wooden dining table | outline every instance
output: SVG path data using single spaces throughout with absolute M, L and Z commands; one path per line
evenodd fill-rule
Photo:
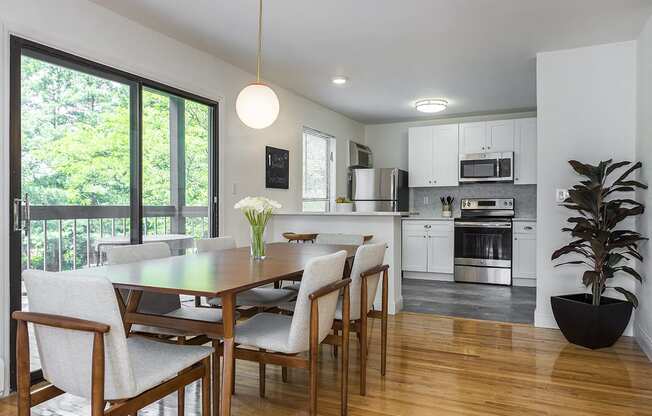
M 223 339 L 223 363 L 221 377 L 221 391 L 219 405 L 213 400 L 213 414 L 227 416 L 231 415 L 231 404 L 235 358 L 235 347 L 234 338 L 236 322 L 235 304 L 236 294 L 243 291 L 283 280 L 296 280 L 300 278 L 308 261 L 313 258 L 334 253 L 343 250 L 347 252 L 347 265 L 353 258 L 358 246 L 276 243 L 269 243 L 266 248 L 266 258 L 262 260 L 252 260 L 249 247 L 245 247 L 215 252 L 170 257 L 125 264 L 103 266 L 84 270 L 85 273 L 101 274 L 109 279 L 116 289 L 129 289 L 129 294 L 125 302 L 118 296 L 127 334 L 133 324 L 138 324 L 184 330 L 204 334 L 215 340 Z M 192 320 L 138 312 L 138 307 L 143 291 L 214 298 L 221 297 L 222 323 Z M 348 324 L 343 332 L 341 358 L 343 375 L 342 380 L 342 414 L 346 414 L 348 385 Z M 214 381 L 219 370 L 219 358 L 213 364 Z M 219 394 L 219 383 L 213 383 L 214 395 Z

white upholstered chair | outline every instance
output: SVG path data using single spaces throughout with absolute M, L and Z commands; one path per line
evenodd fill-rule
M 236 299 L 236 304 L 240 306 L 274 307 L 292 300 L 296 297 L 296 292 L 285 289 L 280 289 L 269 287 L 256 288 L 237 294 Z M 220 237 L 197 240 L 196 244 L 197 252 L 204 253 L 214 251 L 218 251 L 236 248 L 235 240 L 231 237 Z M 212 298 L 207 301 L 211 306 L 221 306 L 221 298 Z
M 113 286 L 105 277 L 70 273 L 58 273 L 28 270 L 23 273 L 30 308 L 29 312 L 14 312 L 13 317 L 18 321 L 17 344 L 17 383 L 19 416 L 29 416 L 31 407 L 65 392 L 91 400 L 92 416 L 103 415 L 106 403 L 110 402 L 109 412 L 119 406 L 129 414 L 136 414 L 137 410 L 198 379 L 202 379 L 202 413 L 206 415 L 210 413 L 210 358 L 213 348 L 170 344 L 139 336 L 126 337 L 119 307 Z M 33 323 L 44 378 L 52 384 L 30 393 L 29 345 L 27 323 Z
M 350 301 L 350 320 L 354 322 L 352 328 L 358 335 L 361 360 L 360 383 L 361 395 L 366 395 L 367 328 L 368 317 L 381 318 L 381 375 L 384 376 L 386 372 L 387 328 L 387 274 L 388 266 L 383 266 L 383 261 L 386 250 L 386 243 L 378 243 L 358 246 L 351 270 Z M 342 298 L 340 298 L 337 305 L 334 329 L 337 335 L 341 325 L 343 311 Z M 382 309 L 378 311 L 372 309 L 382 274 L 383 281 L 382 294 Z M 294 311 L 297 306 L 292 302 L 281 306 L 281 310 Z
M 294 314 L 290 316 L 280 314 L 260 313 L 235 327 L 236 357 L 260 362 L 260 395 L 264 397 L 265 385 L 265 362 L 270 362 L 266 357 L 273 355 L 279 358 L 273 361 L 283 366 L 308 368 L 310 372 L 310 415 L 316 414 L 317 406 L 317 365 L 318 345 L 328 336 L 334 322 L 340 290 L 344 290 L 345 298 L 348 303 L 348 286 L 350 279 L 341 279 L 347 255 L 344 250 L 330 255 L 323 256 L 310 260 L 305 268 L 301 287 L 299 291 Z M 237 353 L 241 345 L 260 349 L 256 352 L 248 352 L 244 358 Z M 303 360 L 303 364 L 298 364 L 302 359 L 298 356 L 284 362 L 283 357 L 309 351 L 309 357 Z
M 335 233 L 321 233 L 317 235 L 315 242 L 317 244 L 345 245 L 362 245 L 364 242 L 364 236 L 362 235 L 351 234 Z
M 222 313 L 221 309 L 189 306 L 182 306 L 179 296 L 175 294 L 166 294 L 150 292 L 143 292 L 138 308 L 138 312 L 161 315 L 185 319 L 205 321 L 217 323 L 222 321 Z M 166 243 L 157 242 L 137 245 L 121 246 L 112 247 L 107 253 L 107 265 L 131 263 L 141 261 L 158 259 L 171 256 L 171 250 Z M 219 340 L 210 340 L 203 334 L 190 331 L 135 324 L 131 328 L 131 332 L 157 336 L 176 337 L 179 344 L 191 343 L 198 344 L 212 342 L 216 348 Z M 182 413 L 185 405 L 185 388 L 181 388 L 178 393 L 178 411 Z M 120 292 L 125 299 L 127 295 L 127 291 L 121 290 Z

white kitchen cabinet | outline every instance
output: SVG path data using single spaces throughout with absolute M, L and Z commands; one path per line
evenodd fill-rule
M 427 228 L 420 222 L 411 222 L 403 221 L 402 246 L 402 266 L 403 270 L 423 272 L 427 271 L 428 265 L 427 261 L 428 253 L 428 239 Z
M 431 125 L 424 127 L 420 127 L 410 128 L 408 136 L 409 170 L 408 180 L 409 182 L 409 187 L 423 187 L 432 186 L 433 166 L 433 133 Z
M 417 127 L 409 129 L 409 187 L 458 186 L 457 166 L 458 162 L 458 124 L 448 125 Z
M 515 285 L 530 286 L 536 286 L 536 223 L 527 221 L 514 221 L 513 236 L 513 263 L 512 272 Z
M 428 231 L 428 264 L 427 271 L 433 273 L 453 273 L 454 269 L 454 241 L 452 224 L 439 222 L 438 224 L 430 224 Z
M 497 121 L 490 121 L 486 123 L 486 152 L 510 152 L 514 150 L 514 144 L 515 122 L 514 120 L 501 120 Z
M 452 221 L 439 221 L 405 220 L 403 224 L 402 259 L 402 267 L 403 271 L 452 274 L 454 259 L 454 230 Z
M 459 124 L 460 138 L 460 154 L 488 153 L 501 152 L 510 152 L 514 150 L 515 125 L 515 120 L 498 120 L 496 121 L 465 123 Z
M 514 144 L 514 184 L 520 185 L 531 184 L 536 184 L 537 180 L 537 118 L 525 118 L 516 120 Z
M 459 138 L 460 143 L 459 148 L 461 154 L 484 153 L 486 150 L 486 122 L 476 122 L 474 123 L 464 123 L 459 125 Z

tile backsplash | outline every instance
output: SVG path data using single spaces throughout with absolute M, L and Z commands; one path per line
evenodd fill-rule
M 410 212 L 417 212 L 421 215 L 426 216 L 437 216 L 441 214 L 441 204 L 440 197 L 449 195 L 455 198 L 454 205 L 454 216 L 460 216 L 460 200 L 463 198 L 508 198 L 513 197 L 515 200 L 515 213 L 516 217 L 528 218 L 536 218 L 536 199 L 537 189 L 536 185 L 517 185 L 506 183 L 475 183 L 461 185 L 456 187 L 414 188 L 410 189 Z

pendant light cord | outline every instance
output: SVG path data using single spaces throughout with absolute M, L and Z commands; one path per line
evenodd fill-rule
M 262 7 L 263 1 L 259 0 L 259 10 L 258 33 L 258 42 L 257 65 L 257 83 L 260 83 L 261 56 L 262 40 Z

